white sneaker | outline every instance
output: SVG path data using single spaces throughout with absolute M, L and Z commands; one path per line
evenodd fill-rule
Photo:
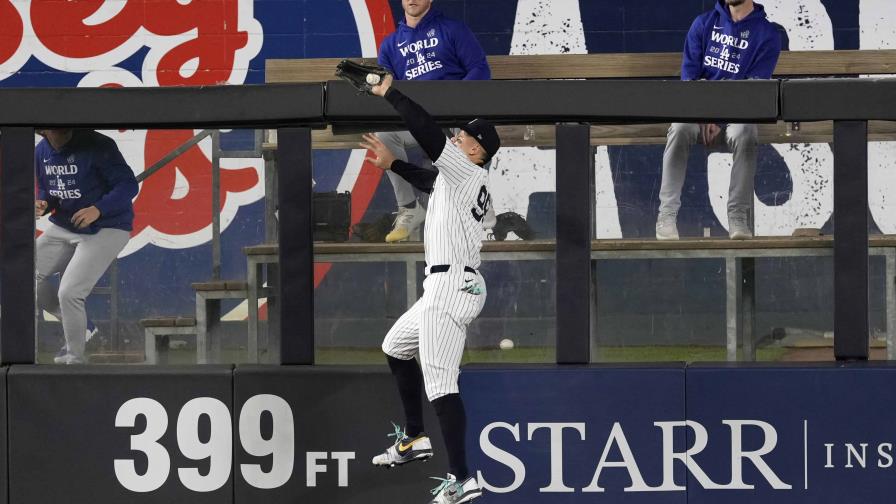
M 385 238 L 386 243 L 392 243 L 407 240 L 414 231 L 424 222 L 426 214 L 425 210 L 418 201 L 414 208 L 399 207 L 396 219 L 392 230 Z
M 396 438 L 395 444 L 387 448 L 385 452 L 372 458 L 372 464 L 378 466 L 383 466 L 389 468 L 406 464 L 410 462 L 419 461 L 425 461 L 433 456 L 433 451 L 431 441 L 423 432 L 414 438 L 411 438 L 405 435 L 403 430 L 399 425 L 392 423 L 395 431 L 387 436 Z
M 752 232 L 750 229 L 746 212 L 731 212 L 729 215 L 729 237 L 733 240 L 744 240 L 753 238 Z
M 85 364 L 85 361 L 83 357 L 80 357 L 70 353 L 66 353 L 66 354 L 62 356 L 58 356 L 54 358 L 54 364 Z
M 471 476 L 461 482 L 457 481 L 454 475 L 449 473 L 445 479 L 439 478 L 430 478 L 441 481 L 440 485 L 430 492 L 435 496 L 430 502 L 430 504 L 460 504 L 469 502 L 482 495 L 482 491 L 475 477 Z
M 669 214 L 660 212 L 656 224 L 656 240 L 679 240 L 679 235 L 677 227 L 677 214 Z
M 495 210 L 490 206 L 486 212 L 483 219 L 482 224 L 483 229 L 488 230 L 492 230 L 495 226 L 497 222 Z

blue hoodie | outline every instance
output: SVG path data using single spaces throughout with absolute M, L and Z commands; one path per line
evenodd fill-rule
M 408 27 L 404 19 L 399 23 L 396 31 L 385 38 L 380 46 L 378 63 L 392 72 L 396 80 L 488 80 L 491 76 L 485 54 L 474 35 L 464 23 L 446 17 L 440 12 L 431 8 L 415 28 Z
M 685 44 L 681 76 L 682 80 L 726 80 L 767 79 L 771 78 L 781 50 L 781 35 L 778 29 L 768 20 L 763 5 L 754 4 L 754 10 L 745 18 L 738 22 L 733 21 L 724 0 L 718 0 L 714 10 L 705 13 L 696 18 L 689 30 Z
M 133 173 L 112 139 L 93 130 L 74 130 L 71 140 L 56 151 L 45 138 L 35 147 L 35 165 L 38 188 L 37 198 L 48 202 L 48 211 L 54 211 L 50 218 L 51 222 L 75 233 L 94 234 L 103 228 L 113 228 L 130 231 L 134 217 L 132 202 L 138 191 L 138 184 Z M 94 205 L 101 213 L 100 217 L 86 228 L 78 229 L 71 222 L 71 218 L 77 211 Z

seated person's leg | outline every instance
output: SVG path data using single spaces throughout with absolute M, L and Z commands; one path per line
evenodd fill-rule
M 758 129 L 755 124 L 729 124 L 726 130 L 726 142 L 733 155 L 733 164 L 730 183 L 728 204 L 729 236 L 733 239 L 749 239 L 753 236 L 749 218 L 754 196 L 754 180 L 757 162 L 757 143 Z
M 397 208 L 397 217 L 393 226 L 393 230 L 386 236 L 386 242 L 395 242 L 407 240 L 413 231 L 421 225 L 425 218 L 425 209 L 418 203 L 413 186 L 401 177 L 391 171 L 387 171 L 387 175 L 392 184 L 396 199 Z M 384 132 L 376 134 L 380 139 L 398 159 L 408 162 L 407 149 L 417 145 L 410 133 L 405 131 L 399 132 Z
M 673 123 L 668 130 L 667 142 L 663 158 L 662 183 L 660 191 L 660 205 L 656 228 L 656 239 L 678 239 L 677 216 L 681 204 L 680 201 L 682 189 L 685 177 L 690 146 L 697 142 L 699 134 L 699 125 L 686 123 Z

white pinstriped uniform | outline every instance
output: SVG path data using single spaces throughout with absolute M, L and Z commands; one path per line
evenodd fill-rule
M 448 272 L 428 274 L 424 282 L 424 294 L 408 311 L 399 318 L 387 334 L 382 345 L 383 351 L 392 357 L 405 360 L 414 358 L 419 352 L 426 393 L 430 401 L 451 393 L 458 393 L 458 376 L 468 325 L 481 311 L 486 299 L 485 281 L 478 272 L 480 264 L 480 250 L 484 232 L 480 221 L 491 203 L 488 188 L 488 171 L 472 163 L 451 141 L 447 141 L 442 154 L 433 164 L 440 171 L 434 183 L 426 218 L 424 242 L 427 274 L 431 265 L 451 265 Z M 464 266 L 476 269 L 477 273 L 464 272 Z

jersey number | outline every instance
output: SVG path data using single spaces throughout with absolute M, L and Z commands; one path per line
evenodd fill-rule
M 483 185 L 480 189 L 476 202 L 477 206 L 471 209 L 472 216 L 480 223 L 483 219 L 490 206 L 490 196 L 488 192 L 487 187 Z

